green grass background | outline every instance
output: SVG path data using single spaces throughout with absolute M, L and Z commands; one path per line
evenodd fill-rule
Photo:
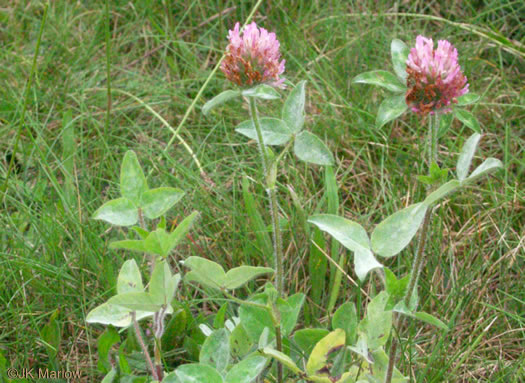
M 21 128 L 15 171 L 9 178 L 6 198 L 0 209 L 0 350 L 10 367 L 46 366 L 48 358 L 41 331 L 57 307 L 62 336 L 57 362 L 61 368 L 82 369 L 86 381 L 96 379 L 96 339 L 102 327 L 85 324 L 86 313 L 113 293 L 118 268 L 131 255 L 141 262 L 143 257 L 107 249 L 110 241 L 122 238 L 125 232 L 89 218 L 97 207 L 118 195 L 119 164 L 125 151 L 132 148 L 149 174 L 150 186 L 178 186 L 188 194 L 168 215 L 173 223 L 197 209 L 202 216 L 188 240 L 173 255 L 179 259 L 198 254 L 220 262 L 225 266 L 265 263 L 244 206 L 241 183 L 246 174 L 258 205 L 266 204 L 263 187 L 257 183 L 259 168 L 256 146 L 234 132 L 233 127 L 248 117 L 246 107 L 232 101 L 204 118 L 199 107 L 217 93 L 230 87 L 220 72 L 215 73 L 179 132 L 195 153 L 215 187 L 204 181 L 186 149 L 176 140 L 168 147 L 172 134 L 144 105 L 151 107 L 176 129 L 227 45 L 226 34 L 236 21 L 245 21 L 256 1 L 110 1 L 109 28 L 110 50 L 106 43 L 106 18 L 104 1 L 52 1 L 48 10 L 33 84 L 28 93 L 25 120 L 22 125 L 24 87 L 29 77 L 44 7 L 42 1 L 2 0 L 0 6 L 0 176 L 3 184 L 17 133 Z M 452 329 L 448 334 L 427 326 L 412 328 L 412 347 L 404 349 L 399 366 L 418 382 L 519 382 L 525 380 L 524 229 L 524 56 L 523 1 L 279 1 L 263 1 L 253 20 L 277 34 L 286 63 L 286 76 L 291 82 L 307 79 L 307 128 L 323 138 L 337 158 L 336 174 L 341 204 L 339 213 L 358 222 L 370 231 L 383 217 L 422 198 L 425 190 L 414 178 L 425 171 L 421 151 L 427 129 L 410 113 L 378 130 L 374 126 L 375 114 L 385 93 L 376 87 L 350 84 L 353 77 L 366 70 L 391 69 L 389 49 L 393 37 L 412 44 L 418 34 L 451 41 L 456 46 L 472 92 L 482 95 L 479 103 L 469 109 L 479 118 L 484 133 L 474 164 L 491 155 L 504 161 L 505 169 L 446 199 L 437 211 L 420 286 L 421 308 L 443 319 Z M 311 294 L 308 269 L 310 242 L 287 188 L 293 187 L 307 215 L 327 211 L 322 168 L 305 164 L 288 155 L 278 179 L 282 214 L 290 220 L 285 235 L 287 289 Z M 443 166 L 453 169 L 461 146 L 471 132 L 457 121 L 440 141 L 439 156 Z M 413 247 L 385 263 L 399 276 L 408 273 Z M 344 277 L 339 303 L 349 300 L 364 303 L 364 296 Z M 109 57 L 111 88 L 132 93 L 138 100 L 114 91 L 107 125 L 107 62 Z M 273 115 L 281 105 L 279 100 L 261 105 L 261 114 Z M 312 322 L 328 323 L 328 314 L 317 308 Z M 375 278 L 361 286 L 369 293 L 381 285 Z M 328 288 L 319 295 L 326 308 Z M 355 280 L 350 264 L 344 268 Z

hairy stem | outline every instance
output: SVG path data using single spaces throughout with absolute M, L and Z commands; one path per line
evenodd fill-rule
M 156 371 L 160 381 L 161 380 L 162 380 L 164 376 L 163 368 L 162 364 L 161 355 L 161 343 L 160 345 L 161 339 L 159 338 L 155 338 L 154 347 L 155 368 Z
M 140 227 L 145 230 L 147 230 L 144 218 L 143 211 L 139 206 L 138 211 L 138 216 Z
M 164 332 L 164 322 L 167 310 L 167 306 L 163 305 L 159 311 L 155 313 L 153 318 L 154 338 L 154 352 L 155 368 L 160 379 L 163 379 L 164 374 L 161 355 L 162 355 L 161 340 L 162 336 Z
M 262 131 L 261 129 L 257 111 L 255 98 L 251 97 L 248 99 L 249 104 L 250 116 L 255 127 L 257 136 L 257 142 L 263 168 L 263 171 L 265 178 L 268 170 L 269 162 L 266 150 L 263 139 Z
M 270 206 L 272 219 L 273 235 L 274 251 L 277 279 L 276 283 L 278 292 L 281 297 L 284 295 L 283 265 L 282 242 L 282 237 L 279 224 L 278 217 L 278 205 L 275 187 L 268 189 L 269 198 L 270 202 Z
M 409 308 L 411 299 L 417 288 L 417 284 L 422 266 L 424 262 L 425 247 L 428 236 L 428 232 L 431 220 L 432 209 L 428 207 L 424 217 L 421 231 L 419 237 L 419 242 L 418 247 L 411 271 L 410 279 L 404 300 L 405 307 Z M 437 162 L 437 146 L 439 122 L 439 118 L 437 114 L 432 124 L 432 116 L 429 116 L 428 149 L 428 163 L 429 169 L 432 162 Z M 389 352 L 389 363 L 387 368 L 387 372 L 385 376 L 385 383 L 391 383 L 398 345 L 397 339 L 393 337 L 391 346 Z M 399 331 L 404 323 L 404 317 L 398 317 L 395 326 Z
M 437 163 L 438 157 L 438 144 L 439 122 L 439 114 L 435 114 L 434 117 L 434 121 L 433 125 L 431 120 L 432 118 L 433 117 L 429 117 L 429 127 L 432 134 L 432 149 L 431 153 L 432 159 L 433 162 Z
M 138 214 L 139 224 L 142 229 L 147 230 L 146 224 L 144 218 L 143 211 L 139 206 L 138 210 Z M 151 254 L 149 258 L 150 266 L 150 276 L 151 274 L 152 276 L 155 265 L 155 255 Z
M 419 245 L 411 272 L 411 275 L 407 292 L 404 298 L 404 302 L 407 308 L 410 307 L 410 301 L 417 288 L 417 282 L 420 270 L 422 266 L 424 257 L 424 251 L 426 243 L 431 214 L 431 209 L 428 209 L 425 214 L 421 233 L 419 239 Z M 389 383 L 391 382 L 396 355 L 398 344 L 397 340 L 393 337 L 391 347 L 389 353 L 389 362 L 386 376 L 385 383 Z M 399 329 L 403 326 L 405 316 L 399 316 L 395 327 Z
M 418 248 L 411 272 L 410 280 L 404 300 L 405 305 L 408 307 L 410 306 L 410 301 L 413 295 L 417 289 L 417 283 L 419 271 L 423 263 L 424 257 L 424 252 L 428 235 L 428 231 L 432 209 L 428 208 L 425 214 L 421 233 L 419 237 L 419 243 Z
M 428 122 L 427 141 L 427 165 L 429 169 L 432 163 L 433 159 L 433 153 L 432 155 L 434 145 L 433 140 L 434 142 L 433 135 L 432 122 L 432 118 L 429 114 L 428 118 Z
M 282 352 L 282 338 L 280 325 L 275 326 L 276 336 L 276 344 L 277 350 Z M 277 381 L 282 383 L 283 379 L 283 367 L 281 363 L 277 363 Z
M 136 319 L 136 313 L 133 311 L 131 314 L 133 324 L 138 341 L 141 347 L 146 359 L 147 364 L 151 371 L 152 375 L 155 380 L 160 381 L 157 371 L 155 368 L 143 339 L 140 328 Z
M 255 98 L 249 97 L 249 103 L 250 115 L 256 130 L 257 136 L 258 146 L 261 157 L 266 188 L 269 198 L 270 210 L 273 232 L 273 239 L 274 257 L 276 273 L 276 280 L 277 290 L 281 298 L 284 294 L 282 240 L 282 235 L 280 229 L 278 215 L 278 208 L 277 197 L 275 187 L 275 180 L 271 180 L 272 165 L 269 161 L 265 145 L 263 139 L 262 131 L 258 117 Z M 282 352 L 282 341 L 280 323 L 275 326 L 276 332 L 276 342 L 277 350 Z M 282 383 L 283 369 L 282 364 L 278 363 L 277 367 L 278 383 Z
M 154 356 L 155 362 L 154 366 L 156 373 L 160 380 L 162 380 L 164 375 L 163 370 L 161 358 L 161 349 L 160 338 L 155 337 L 154 346 Z M 143 210 L 139 206 L 138 210 L 138 214 L 139 224 L 142 229 L 147 230 L 147 227 L 144 218 Z M 150 280 L 153 273 L 156 262 L 156 256 L 152 254 L 149 259 L 150 265 Z
M 262 132 L 256 109 L 256 102 L 254 98 L 249 98 L 250 114 L 256 130 L 258 140 L 258 146 L 261 157 L 266 185 L 270 203 L 270 212 L 272 220 L 273 236 L 274 257 L 276 273 L 277 274 L 276 279 L 277 290 L 282 298 L 284 294 L 283 277 L 283 264 L 282 241 L 282 236 L 279 225 L 278 214 L 278 207 L 275 186 L 269 179 L 269 173 L 271 172 L 269 160 L 267 155 L 266 148 L 264 144 Z
M 385 377 L 385 383 L 390 383 L 392 379 L 393 372 L 397 351 L 398 343 L 397 339 L 393 337 L 392 339 L 392 343 L 389 352 L 389 361 L 386 374 Z M 398 320 L 395 327 L 400 328 L 398 327 L 402 324 L 402 320 Z

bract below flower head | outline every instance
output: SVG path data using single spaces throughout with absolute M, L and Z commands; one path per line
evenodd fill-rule
M 458 62 L 458 52 L 449 41 L 443 40 L 438 41 L 437 49 L 434 50 L 433 40 L 420 35 L 416 39 L 416 45 L 411 50 L 408 57 L 406 70 L 408 75 L 407 82 L 408 90 L 406 96 L 406 102 L 414 112 L 422 114 L 431 114 L 439 112 L 445 113 L 451 110 L 448 106 L 452 103 L 456 103 L 458 97 L 468 92 L 468 86 L 467 79 L 462 72 Z
M 284 87 L 284 79 L 280 78 L 280 74 L 284 73 L 285 65 L 285 60 L 279 61 L 281 55 L 279 50 L 280 44 L 276 37 L 275 33 L 269 33 L 266 29 L 257 27 L 256 23 L 254 22 L 246 26 L 242 33 L 239 32 L 240 24 L 236 23 L 234 29 L 229 31 L 228 37 L 229 41 L 226 51 L 226 56 L 221 65 L 221 69 L 229 80 L 240 86 L 250 86 L 264 83 L 277 87 Z

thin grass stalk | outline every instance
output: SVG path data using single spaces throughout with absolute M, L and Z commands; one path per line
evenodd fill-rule
M 104 133 L 107 137 L 109 131 L 109 127 L 111 111 L 112 104 L 111 89 L 111 50 L 110 27 L 110 21 L 109 0 L 106 0 L 105 5 L 105 33 L 106 55 L 106 66 L 107 98 L 107 105 L 105 122 L 104 129 Z
M 17 153 L 22 130 L 25 125 L 25 118 L 29 97 L 29 91 L 32 85 L 37 66 L 37 60 L 39 53 L 43 32 L 47 17 L 49 2 L 46 2 L 40 27 L 33 59 L 31 70 L 24 92 L 24 103 L 23 103 L 20 121 L 12 152 L 4 182 L 2 189 L 2 203 L 4 203 L 7 192 L 7 187 L 11 172 L 14 165 L 16 154 Z M 30 130 L 28 135 L 31 135 Z

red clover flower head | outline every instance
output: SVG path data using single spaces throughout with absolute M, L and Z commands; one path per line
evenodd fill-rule
M 278 76 L 283 73 L 285 68 L 285 60 L 279 61 L 281 55 L 279 50 L 280 44 L 276 37 L 275 33 L 269 33 L 266 29 L 257 27 L 256 23 L 253 22 L 246 26 L 242 33 L 239 32 L 240 24 L 236 23 L 234 29 L 229 31 L 228 37 L 229 41 L 226 51 L 226 56 L 221 65 L 221 69 L 229 80 L 240 86 L 250 86 L 265 83 L 272 86 L 282 88 L 284 87 L 284 80 Z
M 438 40 L 438 48 L 434 50 L 433 40 L 419 35 L 416 39 L 416 46 L 411 49 L 406 63 L 408 76 L 407 81 L 408 90 L 406 94 L 406 102 L 413 111 L 420 114 L 433 114 L 439 112 L 445 113 L 451 110 L 448 106 L 452 103 L 456 103 L 458 97 L 468 92 L 468 86 L 467 79 L 462 72 L 458 62 L 458 54 L 456 48 L 446 40 Z

